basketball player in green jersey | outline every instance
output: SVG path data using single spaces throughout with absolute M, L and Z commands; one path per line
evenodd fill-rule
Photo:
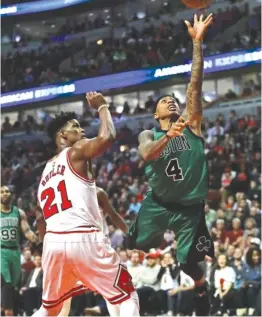
M 155 128 L 149 131 L 143 131 L 139 137 L 139 151 L 146 163 L 146 173 L 149 179 L 149 191 L 144 199 L 136 221 L 131 225 L 127 239 L 127 247 L 140 249 L 146 252 L 149 248 L 158 247 L 162 241 L 164 232 L 169 228 L 174 231 L 177 242 L 177 258 L 183 271 L 194 279 L 198 296 L 197 315 L 207 315 L 209 308 L 207 297 L 207 288 L 203 273 L 197 262 L 203 261 L 206 255 L 213 256 L 213 244 L 205 223 L 204 204 L 208 191 L 208 172 L 204 148 L 204 142 L 201 132 L 202 109 L 201 100 L 203 68 L 202 38 L 212 21 L 212 14 L 205 19 L 202 14 L 199 19 L 195 14 L 193 28 L 189 22 L 185 21 L 190 35 L 193 41 L 193 55 L 191 79 L 187 92 L 186 110 L 181 114 L 180 107 L 173 96 L 162 96 L 156 103 L 154 116 L 160 125 L 160 129 Z
M 13 316 L 14 300 L 14 290 L 19 287 L 21 271 L 20 248 L 20 231 L 24 234 L 26 238 L 36 243 L 38 240 L 36 236 L 29 227 L 25 213 L 17 207 L 11 204 L 12 196 L 10 189 L 6 186 L 1 186 L 1 216 L 0 220 L 1 224 L 1 281 L 2 279 L 1 288 L 1 294 L 2 298 L 1 305 L 5 313 L 5 316 Z

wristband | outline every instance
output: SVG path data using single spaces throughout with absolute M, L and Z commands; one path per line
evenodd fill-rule
M 101 105 L 98 109 L 98 113 L 102 108 L 106 107 L 108 108 L 110 107 L 106 104 Z

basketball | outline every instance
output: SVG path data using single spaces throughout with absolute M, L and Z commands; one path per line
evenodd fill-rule
M 212 0 L 182 0 L 185 5 L 190 8 L 195 9 L 200 9 L 205 8 L 209 6 L 210 6 Z

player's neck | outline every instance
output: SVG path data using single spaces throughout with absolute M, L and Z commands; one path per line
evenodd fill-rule
M 2 203 L 1 204 L 1 212 L 7 213 L 10 212 L 11 206 L 10 204 L 6 205 Z
M 166 131 L 167 131 L 171 128 L 172 122 L 173 121 L 169 118 L 162 120 L 159 121 L 161 130 Z
M 57 154 L 58 154 L 64 150 L 66 148 L 70 147 L 70 145 L 66 144 L 62 144 L 58 146 L 57 149 Z

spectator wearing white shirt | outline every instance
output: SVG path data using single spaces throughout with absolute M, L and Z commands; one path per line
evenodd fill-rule
M 215 271 L 214 279 L 215 285 L 215 291 L 213 299 L 213 312 L 217 312 L 218 315 L 225 313 L 225 311 L 230 309 L 232 305 L 231 306 L 232 299 L 233 289 L 236 279 L 236 274 L 233 268 L 228 265 L 228 260 L 225 254 L 220 254 L 217 260 L 218 267 Z
M 192 278 L 186 274 L 182 271 L 180 271 L 179 280 L 179 286 L 169 291 L 169 295 L 178 296 L 178 304 L 176 309 L 178 314 L 184 316 L 192 316 L 193 310 L 194 310 L 194 306 L 195 292 L 194 293 L 195 284 Z
M 210 143 L 211 143 L 212 139 L 215 137 L 223 136 L 224 134 L 224 128 L 221 126 L 220 126 L 219 122 L 216 122 L 214 127 L 210 128 L 209 128 L 207 132 L 208 136 L 207 142 Z
M 149 253 L 146 258 L 147 259 L 146 266 L 142 267 L 141 274 L 139 279 L 140 281 L 139 288 L 137 288 L 137 292 L 139 296 L 140 302 L 140 307 L 141 315 L 144 313 L 150 313 L 154 314 L 155 310 L 159 308 L 156 299 L 156 293 L 160 288 L 160 284 L 157 278 L 161 267 L 157 262 L 157 258 L 159 257 L 159 253 Z
M 126 266 L 130 265 L 130 262 L 128 258 L 127 250 L 123 249 L 120 249 L 119 254 L 119 258 L 120 256 L 121 263 L 125 264 Z
M 140 280 L 142 269 L 143 271 L 143 267 L 140 263 L 140 256 L 138 251 L 133 251 L 131 255 L 130 263 L 128 263 L 127 268 L 128 266 L 128 271 L 130 274 L 132 278 L 132 281 L 135 287 L 137 288 L 142 286 L 142 284 Z

